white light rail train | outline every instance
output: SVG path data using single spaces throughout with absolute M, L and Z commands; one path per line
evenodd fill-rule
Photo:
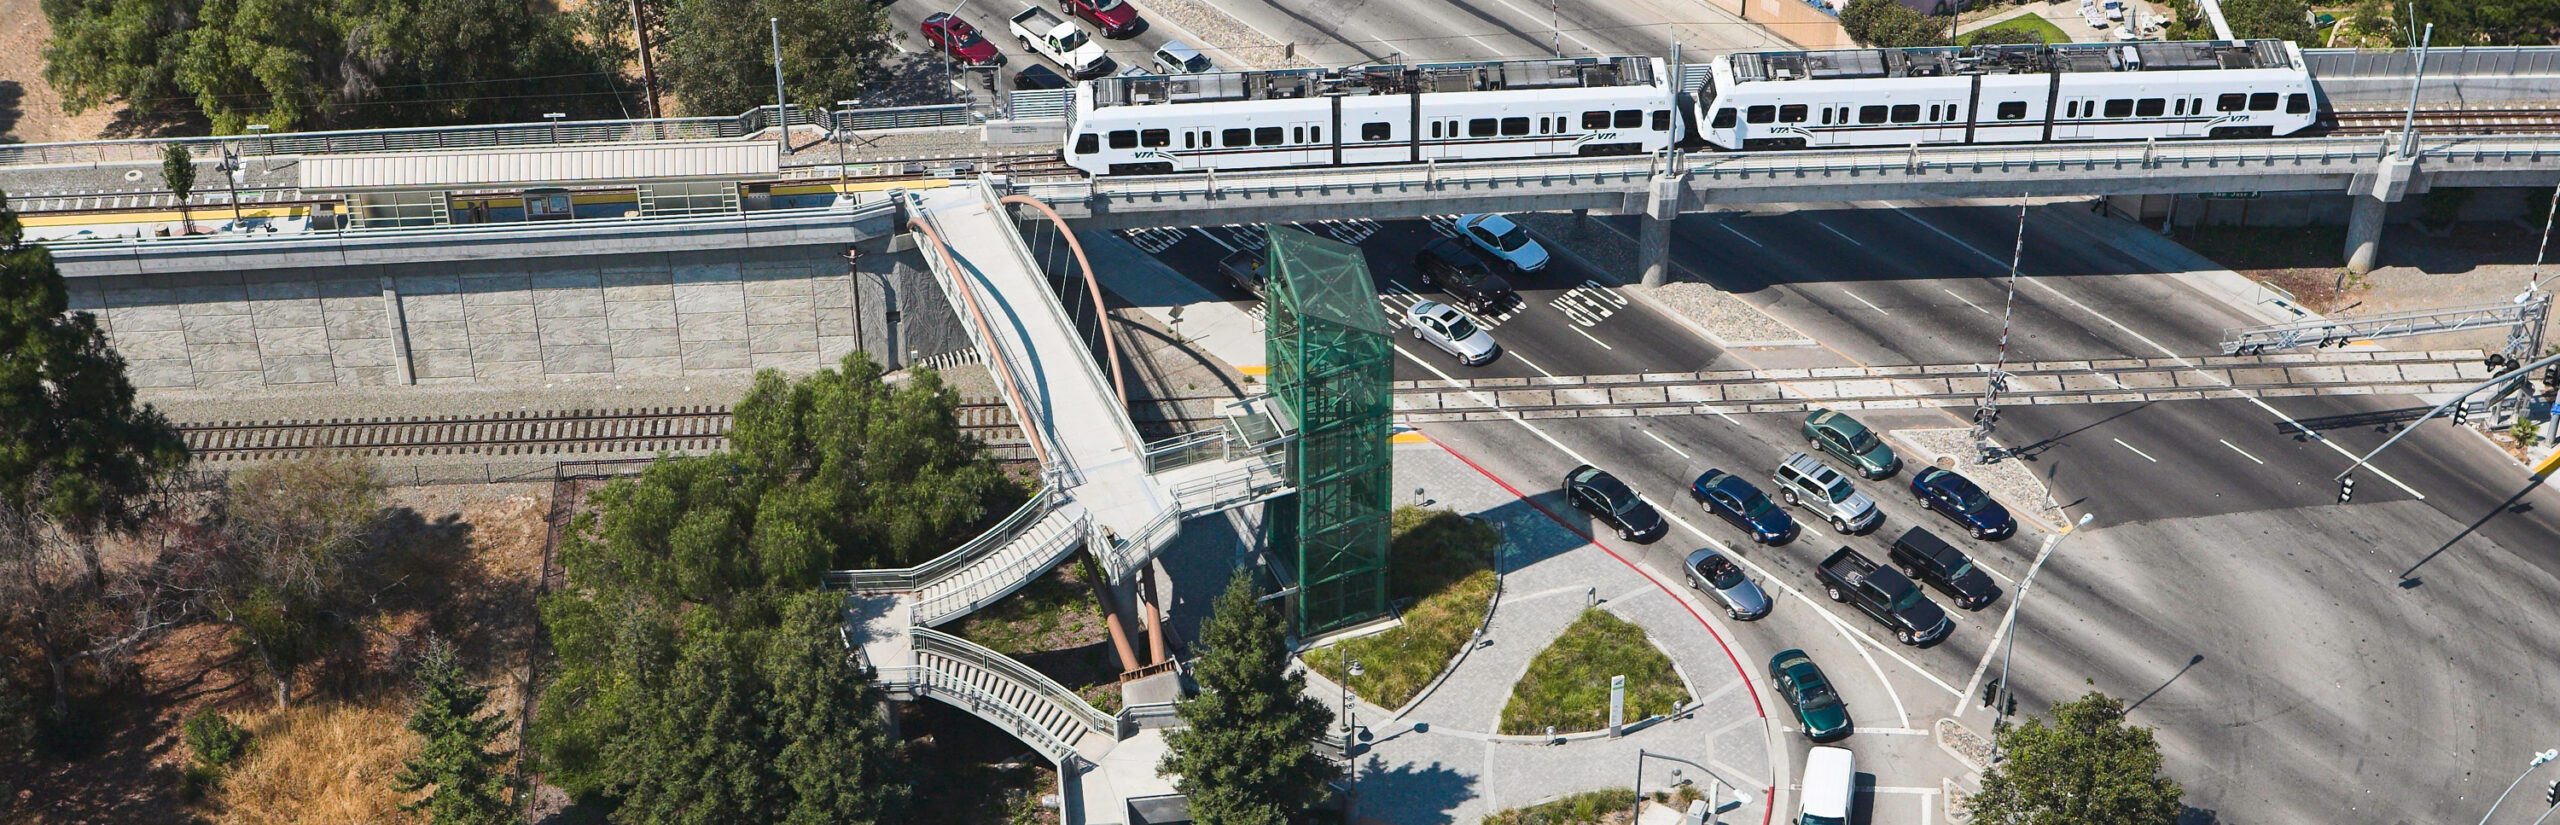
M 1955 144 L 2286 136 L 2318 122 L 2312 84 L 2297 46 L 2280 40 L 2248 40 L 1735 53 L 1717 58 L 1683 114 L 1673 72 L 1660 58 L 1594 57 L 1102 78 L 1080 83 L 1062 153 L 1067 164 L 1097 177 L 1184 172 L 1648 154 L 1680 147 L 1726 151 Z

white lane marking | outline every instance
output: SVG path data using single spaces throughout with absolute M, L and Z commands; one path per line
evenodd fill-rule
M 2139 340 L 2191 370 L 2229 388 L 2228 382 L 2220 377 L 2203 371 L 2191 361 L 2116 320 L 2087 306 L 2069 295 L 2035 278 L 2023 278 L 2077 308 L 2100 319 Z M 2358 455 L 2343 448 L 2260 399 L 2252 396 L 2243 396 L 2251 403 L 2350 460 L 2359 459 Z M 1882 202 L 1898 213 L 1983 258 L 2005 267 L 2006 262 L 1976 248 L 1890 202 Z M 2424 500 L 2426 496 L 2374 465 L 2368 464 L 2363 467 L 2419 500 Z
M 1859 735 L 1921 736 L 1929 736 L 1933 734 L 1929 731 L 1907 728 L 1858 727 L 1855 732 Z
M 1966 305 L 1987 316 L 1991 314 L 1987 310 L 1951 290 L 1941 287 L 1942 291 L 1962 302 Z
M 1614 350 L 1614 348 L 1586 332 L 1579 326 L 1572 326 L 1568 328 L 1595 344 L 1601 347 L 1605 350 Z
M 2218 439 L 2223 445 L 2251 460 L 2259 465 L 2263 465 L 2266 463 L 2244 450 L 2232 444 L 2226 440 Z
M 1549 378 L 1557 378 L 1557 376 L 1526 358 L 1515 351 L 1505 350 L 1508 355 Z
M 1999 653 L 2004 638 L 2010 633 L 2017 616 L 2019 600 L 2030 586 L 2036 574 L 2048 559 L 2058 542 L 2059 534 L 2047 534 L 2038 554 L 2028 569 L 2024 577 L 2009 596 L 2007 608 L 1999 625 L 1967 683 L 1965 690 L 1957 695 L 1958 701 L 1949 716 L 1961 717 L 1973 704 L 1968 700 L 1976 694 L 1976 688 L 1980 686 L 1993 657 Z
M 1649 430 L 1644 430 L 1644 435 L 1676 453 L 1683 459 L 1691 459 L 1690 455 L 1675 445 Z
M 1853 645 L 1854 648 L 1870 667 L 1885 688 L 1897 714 L 1900 726 L 1907 728 L 1910 723 L 1908 713 L 1891 680 L 1874 659 L 1865 646 Z
M 1728 232 L 1737 236 L 1757 247 L 1765 248 L 1766 245 L 1756 240 L 1725 223 L 1719 222 L 1716 225 Z
M 1733 559 L 1767 584 L 1775 584 L 1783 592 L 1813 606 L 1813 610 L 1853 645 L 1875 648 L 1932 684 L 1959 698 L 1966 695 L 1897 651 L 1886 647 L 1854 628 L 1816 600 L 1789 584 L 1772 576 L 1768 571 L 1668 508 L 1657 507 L 1661 515 L 1729 558 Z M 1399 344 L 1394 347 L 1399 354 L 1435 375 L 1453 388 L 1462 388 L 1484 406 L 1499 411 L 1509 420 L 1582 465 L 1592 463 L 1588 458 L 1562 443 L 1512 410 L 1502 407 L 1483 391 L 1465 387 L 1435 365 L 1414 356 Z M 1869 660 L 1880 682 L 1884 682 L 1889 692 L 1893 690 L 1890 680 Z M 1651 570 L 1642 570 L 1643 575 L 1654 576 Z
M 2157 459 L 2138 449 L 2118 438 L 2110 438 L 2116 443 L 2125 448 L 2154 463 L 2158 463 Z
M 1850 290 L 1844 288 L 1840 290 L 1850 297 L 1882 314 L 1889 316 L 1890 312 L 1884 309 Z
M 1858 246 L 1863 247 L 1863 243 L 1831 226 L 1824 222 L 1816 221 L 1816 223 L 1833 234 Z

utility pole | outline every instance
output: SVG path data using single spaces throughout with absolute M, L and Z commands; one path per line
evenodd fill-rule
M 647 113 L 651 119 L 662 118 L 654 69 L 653 47 L 649 34 L 648 4 L 641 0 L 630 0 L 630 13 L 632 17 L 635 40 L 641 69 Z
M 2405 117 L 2399 156 L 2406 158 L 2414 155 L 2414 117 L 2424 80 L 2424 74 L 2432 32 L 2432 22 L 2425 26 L 2417 52 L 2414 81 Z
M 778 17 L 768 19 L 771 36 L 777 105 L 776 106 L 777 138 L 780 157 L 788 157 L 791 149 L 787 103 L 785 95 L 778 30 Z
M 2001 458 L 2001 451 L 1991 440 L 1999 413 L 1997 396 L 2005 387 L 2007 376 L 2005 372 L 2006 343 L 2009 337 L 2014 307 L 2015 290 L 2022 254 L 2028 204 L 2023 192 L 2020 203 L 2018 225 L 2004 303 L 2003 322 L 1994 365 L 1987 377 L 1985 397 L 1976 410 L 1972 433 L 1977 449 L 1977 464 L 1991 464 Z

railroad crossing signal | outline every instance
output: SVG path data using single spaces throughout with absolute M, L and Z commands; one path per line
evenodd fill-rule
M 2349 502 L 2352 496 L 2355 484 L 2355 478 L 2351 475 L 2340 477 L 2340 488 L 2337 500 L 2338 504 L 2345 504 Z

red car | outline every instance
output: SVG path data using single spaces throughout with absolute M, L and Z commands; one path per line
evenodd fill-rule
M 947 13 L 935 13 L 923 21 L 921 27 L 924 37 L 931 45 L 957 59 L 971 65 L 1002 65 L 1006 58 L 971 25 Z
M 1142 26 L 1134 7 L 1124 0 L 1059 0 L 1061 10 L 1076 17 L 1081 18 L 1097 26 L 1106 38 L 1119 39 L 1130 37 L 1140 31 Z

